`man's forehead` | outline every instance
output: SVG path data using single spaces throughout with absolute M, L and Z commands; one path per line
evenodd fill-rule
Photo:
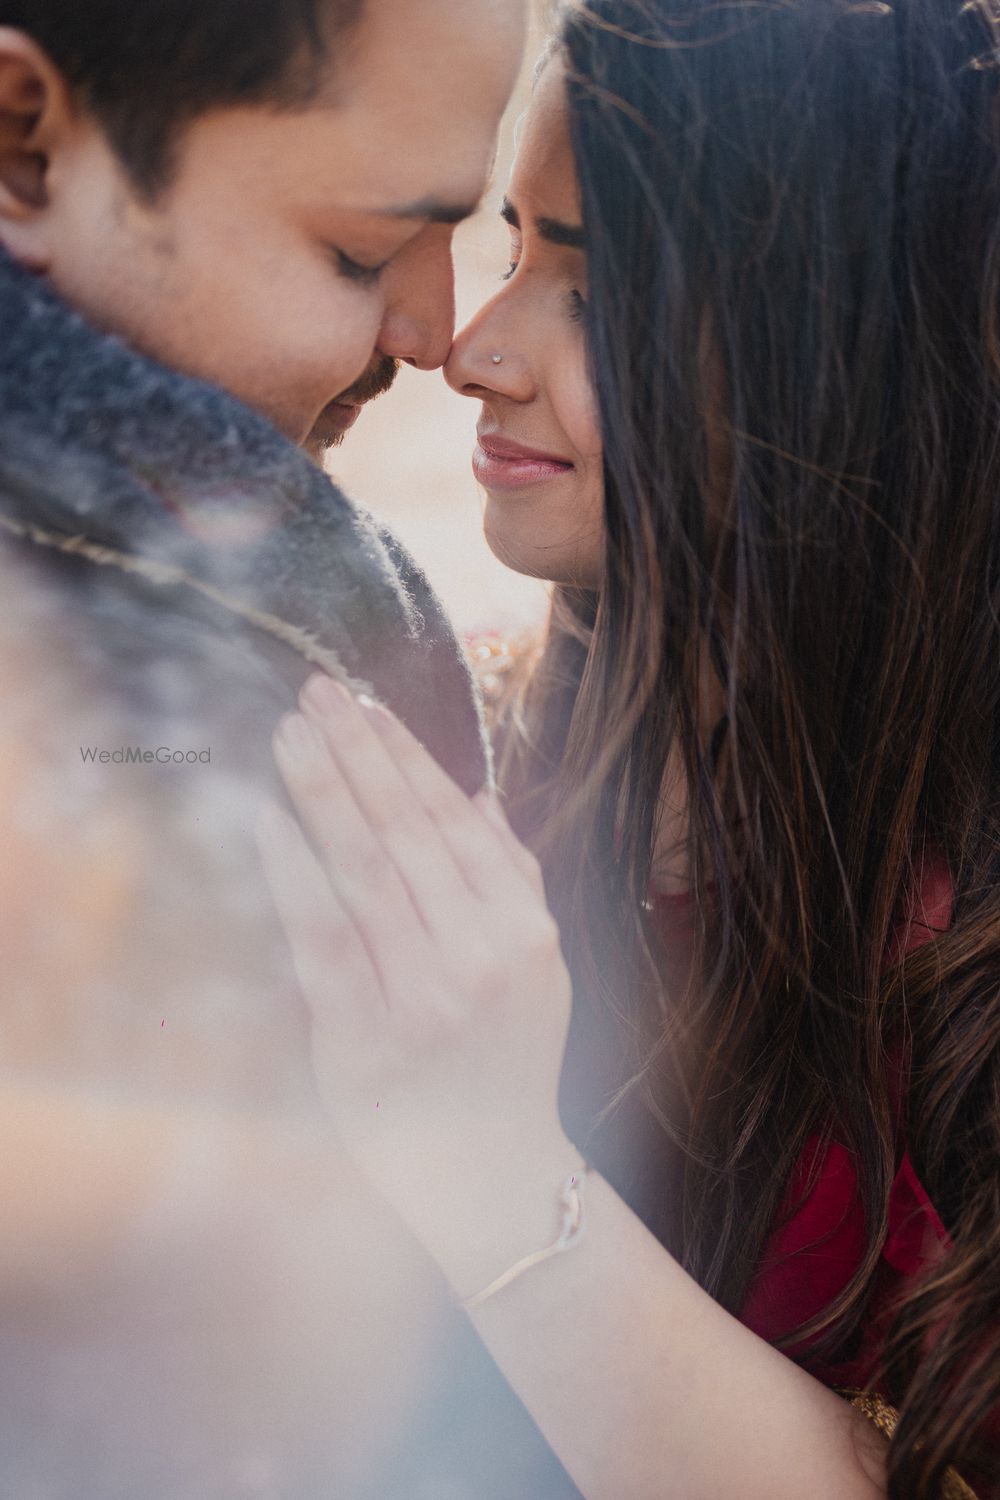
M 330 158 L 330 168 L 321 187 L 314 177 L 313 184 L 328 201 L 336 201 L 340 213 L 348 217 L 376 218 L 390 224 L 417 226 L 432 224 L 456 226 L 476 214 L 493 179 L 496 162 L 496 142 L 492 139 L 476 161 L 469 155 L 462 163 L 438 162 L 438 170 L 420 171 L 426 162 L 403 164 L 389 153 L 373 153 L 370 139 L 351 159 L 350 166 Z
M 463 186 L 440 193 L 430 193 L 377 207 L 376 213 L 388 219 L 450 225 L 457 225 L 474 215 L 480 208 L 484 194 L 492 181 L 496 169 L 498 147 L 495 138 L 488 148 L 488 154 L 479 165 L 479 177 L 469 178 Z
M 361 22 L 338 61 L 338 95 L 331 103 L 331 148 L 336 154 L 345 202 L 351 186 L 357 184 L 356 203 L 384 208 L 390 217 L 456 224 L 478 204 L 493 162 L 498 124 L 514 83 L 524 43 L 525 0 L 366 0 Z

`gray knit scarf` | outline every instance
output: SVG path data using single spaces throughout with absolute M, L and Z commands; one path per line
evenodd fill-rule
M 139 575 L 162 593 L 164 609 L 183 610 L 194 596 L 210 601 L 224 625 L 227 619 L 348 680 L 364 684 L 395 710 L 467 791 L 479 788 L 490 774 L 479 706 L 460 648 L 425 578 L 401 547 L 266 420 L 218 388 L 169 370 L 97 330 L 55 295 L 45 280 L 23 270 L 0 248 L 0 531 L 17 544 L 69 552 L 99 568 Z M 213 541 L 205 540 L 205 522 L 213 526 Z M 238 524 L 220 532 L 227 517 Z

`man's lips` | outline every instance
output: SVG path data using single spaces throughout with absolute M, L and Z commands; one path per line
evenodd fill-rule
M 514 489 L 556 478 L 573 470 L 573 463 L 554 454 L 531 448 L 495 433 L 478 431 L 478 445 L 473 454 L 473 469 L 477 479 L 487 490 Z
M 362 409 L 362 405 L 335 401 L 330 403 L 323 411 L 316 427 L 325 434 L 329 432 L 340 434 L 350 429 L 358 419 Z

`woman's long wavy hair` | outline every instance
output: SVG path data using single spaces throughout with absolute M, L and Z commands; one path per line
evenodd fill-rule
M 1000 159 L 996 0 L 581 0 L 564 12 L 561 39 L 588 248 L 587 341 L 605 441 L 606 553 L 599 593 L 558 589 L 550 637 L 506 761 L 512 807 L 541 847 L 583 995 L 573 1029 L 626 1038 L 614 1082 L 642 1072 L 626 1101 L 656 1123 L 660 1159 L 679 1159 L 679 1187 L 658 1200 L 681 1207 L 656 1225 L 686 1266 L 728 1308 L 738 1311 L 810 1136 L 843 1142 L 855 1160 L 869 1243 L 859 1271 L 823 1316 L 788 1339 L 828 1363 L 855 1352 L 876 1274 L 900 1147 L 888 1058 L 908 1057 L 906 1144 L 952 1238 L 945 1259 L 910 1288 L 887 1337 L 882 1378 L 902 1412 L 890 1459 L 894 1500 L 930 1498 L 946 1466 L 985 1464 L 976 1429 L 1000 1404 Z M 663 770 L 673 756 L 686 771 L 696 951 L 687 982 L 664 982 L 645 911 Z M 891 938 L 929 856 L 946 858 L 954 886 L 953 922 L 936 941 L 887 968 Z M 725 708 L 705 735 L 707 680 Z

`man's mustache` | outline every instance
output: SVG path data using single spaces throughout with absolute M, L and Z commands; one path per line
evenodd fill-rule
M 400 367 L 400 361 L 390 357 L 380 358 L 357 382 L 336 398 L 339 405 L 361 405 L 389 391 L 395 380 Z

